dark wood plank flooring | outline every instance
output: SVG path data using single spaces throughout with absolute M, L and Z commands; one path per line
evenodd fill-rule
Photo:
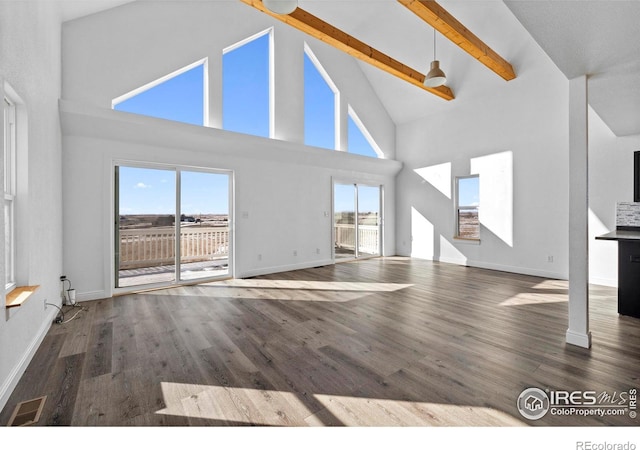
M 639 425 L 627 415 L 597 417 L 547 416 L 535 422 L 523 419 L 515 406 L 519 393 L 528 386 L 554 390 L 590 390 L 614 393 L 640 387 L 640 320 L 617 315 L 615 288 L 591 287 L 591 323 L 594 345 L 589 351 L 564 344 L 567 321 L 567 282 L 397 257 L 374 259 L 300 271 L 129 295 L 81 304 L 84 310 L 71 323 L 53 325 L 0 416 L 0 424 L 6 424 L 17 402 L 48 395 L 40 425 L 111 426 L 325 425 L 384 426 Z

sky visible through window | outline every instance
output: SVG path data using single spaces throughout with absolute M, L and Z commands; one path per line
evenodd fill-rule
M 330 149 L 335 149 L 335 94 L 320 73 L 305 51 L 304 58 L 304 141 L 306 145 Z
M 176 214 L 176 172 L 172 170 L 119 166 L 119 214 L 123 215 L 146 214 Z M 216 173 L 188 171 L 181 171 L 181 198 L 182 214 L 196 217 L 200 214 L 229 214 L 229 175 Z
M 475 176 L 476 177 L 462 178 L 458 178 L 458 206 L 479 206 L 479 177 Z
M 270 34 L 267 33 L 223 55 L 223 128 L 232 131 L 265 137 L 269 137 L 270 124 L 269 91 Z M 204 65 L 200 64 L 115 105 L 115 110 L 139 114 L 196 125 L 204 125 L 204 92 L 205 74 Z M 123 168 L 120 173 L 120 184 L 121 214 L 175 214 L 175 175 L 168 176 L 166 171 L 154 169 Z M 305 51 L 304 58 L 304 141 L 306 145 L 330 149 L 335 149 L 335 94 Z M 215 177 L 205 177 L 197 183 L 183 183 L 182 190 L 184 198 L 190 199 L 183 206 L 183 214 L 221 213 L 228 201 L 228 185 Z M 348 116 L 348 152 L 377 158 L 376 153 L 354 120 Z M 373 211 L 378 200 L 362 194 L 360 200 L 361 207 Z M 202 193 L 221 198 L 213 201 Z M 211 189 L 201 186 L 205 183 L 212 183 Z M 345 208 L 349 210 L 348 199 Z
M 224 54 L 223 59 L 223 128 L 227 130 L 264 137 L 269 137 L 269 80 L 269 47 L 270 35 L 266 34 Z
M 115 110 L 128 112 L 160 118 L 197 125 L 204 126 L 204 65 L 199 65 L 134 96 L 115 105 Z
M 348 152 L 365 156 L 377 158 L 378 156 L 374 149 L 364 135 L 359 127 L 349 114 L 348 121 Z
M 221 214 L 228 215 L 229 211 L 229 175 L 225 174 L 188 171 L 181 171 L 181 201 L 182 213 L 192 216 L 196 218 L 201 214 Z
M 334 210 L 338 213 L 355 211 L 355 186 L 351 184 L 335 184 L 334 189 Z M 360 213 L 379 212 L 380 206 L 380 187 L 358 185 L 358 208 Z
M 121 166 L 119 170 L 119 215 L 146 214 L 175 214 L 176 177 L 175 172 L 168 170 L 129 167 Z

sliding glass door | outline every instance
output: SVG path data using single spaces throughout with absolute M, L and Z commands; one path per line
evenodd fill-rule
M 358 207 L 357 224 L 358 248 L 358 257 L 380 256 L 381 239 L 380 226 L 381 222 L 380 217 L 380 186 L 375 186 L 356 185 L 357 193 L 357 203 Z
M 180 176 L 181 209 L 180 232 L 180 280 L 190 280 L 229 275 L 229 174 L 201 172 L 181 171 Z
M 381 186 L 370 186 L 355 184 L 348 184 L 334 183 L 334 257 L 336 261 L 367 257 L 379 256 L 381 252 Z
M 186 281 L 229 276 L 231 244 L 230 233 L 230 198 L 231 174 L 226 172 L 200 171 L 119 165 L 115 167 L 115 288 L 126 288 L 150 285 L 168 285 Z
M 117 210 L 116 214 L 118 235 L 116 250 L 117 278 L 116 288 L 153 283 L 169 283 L 175 281 L 175 237 L 176 171 L 131 167 L 116 167 L 117 195 Z
M 336 260 L 347 259 L 353 259 L 356 255 L 356 194 L 355 185 L 351 184 L 336 184 L 334 186 L 334 254 Z

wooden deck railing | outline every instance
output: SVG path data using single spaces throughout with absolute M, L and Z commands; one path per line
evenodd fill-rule
M 161 228 L 129 229 L 120 230 L 120 243 L 119 270 L 142 268 L 175 263 L 175 231 L 171 226 Z M 229 227 L 199 227 L 181 227 L 181 262 L 201 262 L 228 257 L 229 251 Z M 379 227 L 374 225 L 359 225 L 359 252 L 373 254 L 379 254 Z M 355 246 L 355 226 L 347 224 L 335 224 L 336 247 L 354 250 Z
M 175 263 L 175 229 L 167 227 L 165 228 L 157 228 L 120 230 L 120 270 L 148 267 Z M 229 227 L 183 227 L 180 234 L 181 243 L 181 262 L 199 262 L 228 257 L 229 247 Z
M 380 251 L 379 236 L 379 227 L 376 225 L 359 225 L 358 230 L 358 242 L 359 252 L 370 254 L 378 254 Z M 351 250 L 355 250 L 355 225 L 351 224 L 335 224 L 335 247 Z

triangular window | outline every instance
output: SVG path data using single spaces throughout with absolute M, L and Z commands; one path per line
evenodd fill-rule
M 338 116 L 339 94 L 335 85 L 310 49 L 305 44 L 304 67 L 304 145 L 333 149 L 339 148 L 339 137 Z
M 351 107 L 349 105 L 348 122 L 348 152 L 350 153 L 377 158 L 383 157 L 383 154 L 373 139 Z
M 272 136 L 271 115 L 271 69 L 271 56 L 272 36 L 271 29 L 226 48 L 223 52 L 223 128 L 230 131 L 266 137 Z
M 204 61 L 200 61 L 122 96 L 113 101 L 113 109 L 117 110 L 202 126 L 205 121 L 205 77 L 206 69 Z

